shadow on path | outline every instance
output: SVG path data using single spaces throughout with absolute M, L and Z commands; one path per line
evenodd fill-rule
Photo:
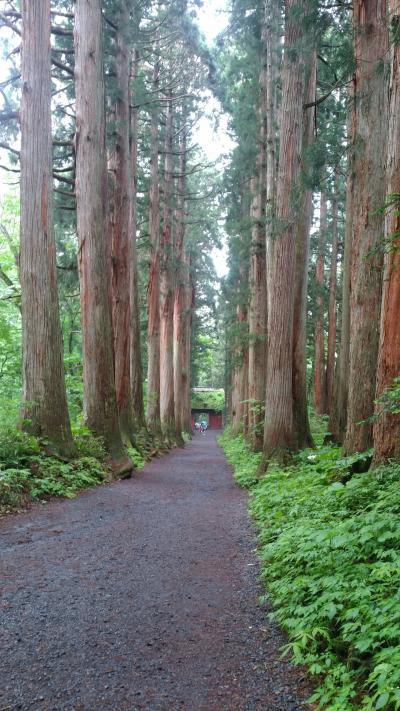
M 0 711 L 140 711 L 293 711 L 308 708 L 304 702 L 311 689 L 302 669 L 295 669 L 280 659 L 279 649 L 284 640 L 277 628 L 267 621 L 256 600 L 260 592 L 254 555 L 255 537 L 247 517 L 247 494 L 234 485 L 230 468 L 216 442 L 215 433 L 208 431 L 205 436 L 196 435 L 191 443 L 161 459 L 155 460 L 134 478 L 85 492 L 73 501 L 52 502 L 0 521 L 1 557 L 0 569 L 1 601 L 0 640 Z

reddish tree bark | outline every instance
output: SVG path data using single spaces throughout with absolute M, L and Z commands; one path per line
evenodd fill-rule
M 272 273 L 272 259 L 274 242 L 273 237 L 273 227 L 276 214 L 276 186 L 278 155 L 278 133 L 279 129 L 278 106 L 278 77 L 282 59 L 280 54 L 281 38 L 281 7 L 277 0 L 266 0 L 264 7 L 264 21 L 266 33 L 266 59 L 267 63 L 266 74 L 266 212 L 266 226 L 267 286 L 268 312 L 270 307 L 270 288 Z
M 385 202 L 385 153 L 381 146 L 386 146 L 387 130 L 387 83 L 382 70 L 388 49 L 387 10 L 385 0 L 356 0 L 354 7 L 355 51 L 356 68 L 355 77 L 355 133 L 353 226 L 351 274 L 349 383 L 348 408 L 348 418 L 344 449 L 346 454 L 364 450 L 372 446 L 372 423 L 370 419 L 374 410 L 375 389 L 382 285 L 382 254 L 378 248 L 384 229 L 384 216 L 376 211 Z
M 329 430 L 335 442 L 342 444 L 345 436 L 347 420 L 349 357 L 350 349 L 350 287 L 353 208 L 354 174 L 354 148 L 355 120 L 354 87 L 350 84 L 349 95 L 351 106 L 348 119 L 348 142 L 351 149 L 348 159 L 347 172 L 346 201 L 346 218 L 342 275 L 341 332 L 338 363 L 335 376 L 337 386 L 333 409 L 330 414 Z
M 334 183 L 334 189 L 332 203 L 332 236 L 331 257 L 329 287 L 328 329 L 327 365 L 326 370 L 327 406 L 327 411 L 330 415 L 332 411 L 334 399 L 335 353 L 336 355 L 336 301 L 337 279 L 337 264 L 338 242 L 338 221 L 337 172 Z
M 262 63 L 259 80 L 260 91 L 259 106 L 259 144 L 256 169 L 256 175 L 251 182 L 252 201 L 251 206 L 251 218 L 252 222 L 250 264 L 250 297 L 248 318 L 249 322 L 248 370 L 249 380 L 249 430 L 253 451 L 262 451 L 267 357 L 267 316 L 268 310 L 266 248 L 266 232 L 265 227 L 267 188 L 267 155 L 266 150 L 268 129 L 267 125 L 268 107 L 267 102 L 268 96 L 267 92 L 268 80 L 267 30 L 266 13 L 264 13 L 264 20 L 261 33 L 262 55 Z
M 304 95 L 305 70 L 303 53 L 297 49 L 302 38 L 305 4 L 296 0 L 286 0 L 285 46 L 282 85 L 282 109 L 280 131 L 280 156 L 277 186 L 275 239 L 273 252 L 268 327 L 268 351 L 264 441 L 264 460 L 259 471 L 265 470 L 266 462 L 273 456 L 285 458 L 287 451 L 295 448 L 295 438 L 293 412 L 292 381 L 293 323 L 295 254 L 295 233 L 297 221 L 298 205 L 295 197 L 299 179 L 301 146 L 303 131 L 303 117 L 302 102 L 298 99 Z
M 297 236 L 295 270 L 295 286 L 293 332 L 293 374 L 292 378 L 293 398 L 293 414 L 296 439 L 296 445 L 299 449 L 314 446 L 310 428 L 307 404 L 307 380 L 306 376 L 307 366 L 307 329 L 307 294 L 310 236 L 313 209 L 312 200 L 312 190 L 304 186 L 297 230 Z M 315 120 L 315 109 L 305 109 L 302 151 L 303 155 L 303 170 L 306 175 L 307 169 L 304 158 L 305 151 L 314 142 Z M 316 84 L 316 52 L 313 52 L 307 71 L 305 91 L 305 104 L 311 103 L 315 100 Z
M 164 206 L 161 239 L 160 303 L 160 416 L 162 433 L 169 439 L 176 439 L 177 431 L 175 423 L 174 392 L 173 350 L 173 250 L 172 225 L 172 204 L 173 182 L 172 170 L 173 166 L 172 147 L 172 99 L 170 93 L 167 104 L 165 144 Z
M 387 171 L 387 192 L 389 196 L 397 196 L 393 205 L 386 212 L 385 237 L 390 241 L 385 255 L 380 337 L 378 361 L 376 397 L 380 398 L 385 391 L 391 387 L 394 378 L 400 376 L 400 238 L 393 237 L 400 234 L 400 207 L 399 203 L 400 187 L 400 45 L 398 41 L 391 44 L 391 71 Z M 374 463 L 378 464 L 393 458 L 400 459 L 400 415 L 384 412 L 382 404 L 378 403 L 376 413 L 378 417 L 374 425 Z M 390 0 L 389 7 L 393 25 L 398 30 L 400 23 L 400 0 Z
M 252 232 L 250 262 L 250 299 L 248 316 L 249 324 L 248 365 L 249 384 L 248 388 L 249 408 L 249 428 L 253 451 L 261 451 L 263 442 L 263 430 L 267 356 L 267 290 L 266 265 L 265 212 L 265 162 L 264 157 L 259 156 L 259 175 L 251 180 L 253 194 L 251 211 L 252 223 Z M 259 150 L 264 152 L 264 146 Z
M 115 386 L 120 428 L 124 441 L 129 444 L 133 443 L 134 426 L 133 422 L 130 377 L 130 348 L 131 330 L 130 286 L 131 280 L 130 273 L 132 265 L 132 229 L 131 216 L 133 195 L 129 139 L 129 122 L 130 118 L 129 97 L 130 57 L 125 35 L 129 20 L 129 14 L 126 2 L 122 2 L 116 18 L 117 24 L 115 66 L 117 97 L 115 104 L 115 145 L 113 153 L 114 182 L 112 236 L 112 274 Z
M 176 279 L 174 296 L 173 331 L 174 408 L 176 432 L 188 431 L 187 413 L 190 405 L 187 401 L 190 396 L 190 391 L 187 386 L 190 379 L 190 372 L 188 368 L 188 330 L 187 323 L 190 313 L 187 307 L 187 295 L 189 275 L 187 267 L 185 244 L 185 198 L 186 182 L 185 178 L 186 168 L 186 135 L 185 116 L 183 116 L 183 131 L 181 136 L 177 186 L 176 229 L 175 244 Z
M 232 429 L 233 433 L 237 433 L 242 432 L 246 434 L 248 431 L 248 347 L 247 343 L 248 337 L 248 317 L 247 306 L 244 304 L 239 304 L 237 308 L 238 340 L 238 344 L 234 356 L 235 359 L 233 371 L 232 404 Z
M 159 124 L 159 110 L 157 104 L 154 104 L 151 121 L 151 164 L 150 187 L 149 231 L 151 247 L 151 260 L 148 291 L 148 380 L 147 419 L 150 429 L 156 432 L 160 432 L 160 305 L 160 212 L 158 160 L 159 146 L 158 132 Z M 156 97 L 158 91 L 160 67 L 158 60 L 154 66 L 153 80 L 153 92 Z
M 191 428 L 191 363 L 192 325 L 193 313 L 195 305 L 195 297 L 193 281 L 191 271 L 191 255 L 188 249 L 184 255 L 184 267 L 186 274 L 184 281 L 185 285 L 185 310 L 186 336 L 184 340 L 183 359 L 184 367 L 188 376 L 184 378 L 184 388 L 182 397 L 183 401 L 183 411 L 182 415 L 183 429 L 186 432 L 190 432 Z
M 134 101 L 131 101 L 130 132 L 130 147 L 132 192 L 131 199 L 131 223 L 130 232 L 131 248 L 130 283 L 129 287 L 130 291 L 130 374 L 132 408 L 134 423 L 138 428 L 144 428 L 146 425 L 144 409 L 142 361 L 141 352 L 141 335 L 139 289 L 137 246 L 137 165 L 138 143 L 138 109 L 133 107 Z M 133 54 L 131 75 L 132 80 L 136 81 L 139 59 L 138 50 L 134 50 Z
M 324 298 L 323 294 L 324 286 L 324 254 L 327 238 L 327 197 L 325 192 L 321 192 L 320 217 L 320 224 L 317 259 L 316 266 L 316 286 L 317 290 L 316 301 L 315 330 L 314 384 L 314 403 L 317 414 L 325 414 L 326 410 L 326 388 L 325 365 L 325 348 L 324 325 Z
M 63 456 L 72 456 L 74 452 L 67 405 L 64 376 L 63 349 L 59 312 L 53 215 L 52 146 L 51 123 L 51 61 L 50 38 L 50 0 L 38 0 L 34 3 L 24 0 L 22 4 L 22 93 L 20 118 L 21 124 L 21 238 L 20 275 L 22 295 L 23 401 L 21 413 L 22 425 L 25 430 L 43 438 Z
M 107 174 L 105 139 L 104 87 L 102 53 L 102 17 L 100 0 L 76 0 L 74 33 L 76 94 L 76 181 L 78 252 L 81 300 L 84 372 L 84 399 L 86 423 L 90 429 L 103 438 L 112 459 L 112 464 L 116 475 L 132 470 L 132 464 L 126 455 L 122 442 L 119 426 L 115 392 L 110 278 L 111 268 L 110 261 Z

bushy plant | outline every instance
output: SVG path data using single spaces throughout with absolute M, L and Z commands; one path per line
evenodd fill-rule
M 102 437 L 97 437 L 88 429 L 82 426 L 77 426 L 72 429 L 75 444 L 77 451 L 79 457 L 88 457 L 97 459 L 100 461 L 104 461 L 107 455 Z
M 135 448 L 130 446 L 127 450 L 129 456 L 134 465 L 135 469 L 142 469 L 145 465 L 145 460 L 141 453 Z
M 30 459 L 34 455 L 40 453 L 40 447 L 36 438 L 16 428 L 15 426 L 8 425 L 0 430 L 0 467 L 2 469 L 23 467 Z
M 75 460 L 70 463 L 61 462 L 53 458 L 47 457 L 39 457 L 31 463 L 32 469 L 32 474 L 29 480 L 29 495 L 34 499 L 58 496 L 73 498 L 78 491 L 96 485 L 105 479 L 105 471 L 103 466 L 93 457 L 85 457 Z
M 286 470 L 272 465 L 263 479 L 256 481 L 257 457 L 249 452 L 242 437 L 233 440 L 228 433 L 220 441 L 235 468 L 237 481 L 251 488 L 251 512 L 258 524 L 263 577 L 274 605 L 273 615 L 288 633 L 289 641 L 285 651 L 291 653 L 296 663 L 307 664 L 312 674 L 318 676 L 319 684 L 312 698 L 319 708 L 332 711 L 400 709 L 400 465 L 393 464 L 363 473 L 353 474 L 356 459 L 365 460 L 369 453 L 342 459 L 339 448 L 328 446 L 303 451 Z
M 252 452 L 249 444 L 242 434 L 233 437 L 230 428 L 226 428 L 224 432 L 219 438 L 219 442 L 223 449 L 229 463 L 234 467 L 235 479 L 239 485 L 248 488 L 256 484 L 258 480 L 256 474 L 257 469 L 261 459 L 261 455 L 257 453 Z
M 23 494 L 32 499 L 43 499 L 56 496 L 71 498 L 80 490 L 93 486 L 103 481 L 107 475 L 103 466 L 95 459 L 91 457 L 80 458 L 69 463 L 63 462 L 51 457 L 40 455 L 31 459 L 29 469 L 11 468 L 0 470 L 0 501 L 3 505 L 16 506 L 20 505 L 20 498 Z

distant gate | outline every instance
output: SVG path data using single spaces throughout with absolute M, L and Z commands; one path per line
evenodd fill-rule
M 210 408 L 193 408 L 191 411 L 191 418 L 192 430 L 194 427 L 196 422 L 198 422 L 202 419 L 206 419 L 208 422 L 208 429 L 223 429 L 223 417 L 222 413 L 217 411 Z

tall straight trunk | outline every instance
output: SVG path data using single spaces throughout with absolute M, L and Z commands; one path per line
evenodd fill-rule
M 232 404 L 232 429 L 234 433 L 242 432 L 247 434 L 248 428 L 248 349 L 247 343 L 248 337 L 248 312 L 246 304 L 239 304 L 237 307 L 237 320 L 239 335 L 239 341 L 236 349 L 233 373 Z
M 38 0 L 34 3 L 24 0 L 22 4 L 22 75 L 21 124 L 21 240 L 20 273 L 22 296 L 23 399 L 21 412 L 22 426 L 25 430 L 43 438 L 62 455 L 71 456 L 74 452 L 66 398 L 63 359 L 63 348 L 59 312 L 53 215 L 51 105 L 50 0 Z
M 265 225 L 267 190 L 267 143 L 268 127 L 267 123 L 268 111 L 268 38 L 267 34 L 268 28 L 265 8 L 261 34 L 262 56 L 259 84 L 259 143 L 256 167 L 256 176 L 252 178 L 251 185 L 252 198 L 251 209 L 252 228 L 251 233 L 250 276 L 249 331 L 248 363 L 249 385 L 249 429 L 253 450 L 262 451 L 266 374 L 267 348 L 267 315 L 268 309 L 266 247 L 266 230 Z
M 115 387 L 121 434 L 126 443 L 132 443 L 134 430 L 130 381 L 130 344 L 131 334 L 130 285 L 131 279 L 130 272 L 132 264 L 132 233 L 131 216 L 133 195 L 129 139 L 130 121 L 129 99 L 130 57 L 125 35 L 129 20 L 129 14 L 126 2 L 121 2 L 121 9 L 116 18 L 117 24 L 115 66 L 117 97 L 115 104 L 115 143 L 113 158 L 115 180 L 113 200 L 112 245 L 112 275 Z
M 184 304 L 185 313 L 186 335 L 184 340 L 183 357 L 183 362 L 187 375 L 183 383 L 184 388 L 182 395 L 183 404 L 182 419 L 182 424 L 184 432 L 190 432 L 191 428 L 191 354 L 192 332 L 192 316 L 194 308 L 194 290 L 191 273 L 191 255 L 188 249 L 184 253 L 184 263 L 185 275 L 184 279 L 185 289 L 185 306 Z
M 337 193 L 338 187 L 338 176 L 336 171 L 334 183 L 332 203 L 332 234 L 331 257 L 329 285 L 328 329 L 327 365 L 326 370 L 327 411 L 330 415 L 332 411 L 334 400 L 334 387 L 335 365 L 336 343 L 336 303 L 337 281 L 337 265 L 338 243 L 338 197 Z
M 175 438 L 177 431 L 175 424 L 174 390 L 173 353 L 173 256 L 172 215 L 173 179 L 172 170 L 173 166 L 172 145 L 172 119 L 173 115 L 171 94 L 169 94 L 167 105 L 165 144 L 164 206 L 161 239 L 160 307 L 160 411 L 161 429 L 168 438 Z
M 346 195 L 346 215 L 342 280 L 341 331 L 339 351 L 339 358 L 336 373 L 336 385 L 334 406 L 330 412 L 329 429 L 334 441 L 342 445 L 345 436 L 347 421 L 348 391 L 349 383 L 350 327 L 350 288 L 352 241 L 352 236 L 354 189 L 354 145 L 355 123 L 354 88 L 351 84 L 349 91 L 349 97 L 351 101 L 351 107 L 348 118 L 348 142 L 351 149 L 348 157 Z
M 385 0 L 356 0 L 354 7 L 355 51 L 356 70 L 355 75 L 355 136 L 353 225 L 351 278 L 348 418 L 344 449 L 347 454 L 368 449 L 372 444 L 372 423 L 370 419 L 374 410 L 375 389 L 379 334 L 379 327 L 382 286 L 382 254 L 378 247 L 384 230 L 384 216 L 376 210 L 385 202 L 385 150 L 387 135 L 387 85 L 384 68 L 388 48 L 387 11 Z
M 292 372 L 294 292 L 296 227 L 299 206 L 297 198 L 300 174 L 300 159 L 303 130 L 303 114 L 302 101 L 298 99 L 304 95 L 305 73 L 304 50 L 299 45 L 306 39 L 302 36 L 305 5 L 302 0 L 286 0 L 285 44 L 282 83 L 282 114 L 280 128 L 280 154 L 276 200 L 276 219 L 271 269 L 270 302 L 268 325 L 268 352 L 264 441 L 262 470 L 272 456 L 285 458 L 287 451 L 294 449 L 296 442 L 293 413 Z
M 115 391 L 110 279 L 111 265 L 108 213 L 107 171 L 105 141 L 105 102 L 102 53 L 102 16 L 100 0 L 76 0 L 74 33 L 76 94 L 76 182 L 78 249 L 81 303 L 84 371 L 84 397 L 86 422 L 89 428 L 102 437 L 111 456 L 115 474 L 121 474 L 131 469 L 132 465 L 125 452 L 120 433 Z
M 309 421 L 307 403 L 307 352 L 307 296 L 310 236 L 313 210 L 312 197 L 312 190 L 307 187 L 303 187 L 302 202 L 298 220 L 296 254 L 295 271 L 295 285 L 293 335 L 293 413 L 297 448 L 312 447 L 313 443 Z M 305 151 L 314 143 L 315 109 L 305 108 L 303 139 L 302 148 L 304 173 L 308 172 L 305 162 Z M 307 71 L 305 91 L 305 105 L 315 102 L 316 82 L 316 52 L 313 51 Z
M 131 247 L 130 278 L 129 290 L 130 296 L 130 377 L 132 410 L 135 427 L 142 428 L 146 426 L 144 409 L 143 386 L 143 378 L 141 354 L 141 335 L 138 268 L 137 245 L 137 167 L 138 145 L 138 108 L 133 108 L 134 98 L 132 96 L 130 119 L 130 149 L 131 171 L 131 188 L 132 192 L 131 199 L 130 233 Z M 139 51 L 135 49 L 133 53 L 131 75 L 132 82 L 136 81 L 139 61 Z
M 265 161 L 263 156 L 259 155 L 258 162 L 258 177 L 253 178 L 251 182 L 253 195 L 251 213 L 252 225 L 250 265 L 250 299 L 248 315 L 249 325 L 248 367 L 249 384 L 248 388 L 249 410 L 249 430 L 253 451 L 262 451 L 267 354 L 267 290 L 266 267 L 265 214 Z M 264 153 L 264 142 L 260 142 L 260 152 Z
M 281 33 L 280 22 L 280 3 L 276 0 L 265 0 L 264 11 L 264 21 L 266 32 L 266 59 L 267 63 L 266 74 L 266 208 L 265 212 L 266 218 L 266 246 L 267 268 L 266 274 L 267 288 L 268 312 L 271 292 L 269 288 L 272 276 L 272 259 L 274 243 L 273 234 L 276 206 L 276 187 L 278 156 L 278 143 L 277 136 L 279 123 L 278 118 L 278 98 L 277 89 L 279 68 L 281 64 L 280 49 L 280 37 Z
M 327 196 L 324 190 L 321 194 L 320 211 L 320 223 L 316 269 L 316 287 L 317 291 L 316 298 L 315 330 L 314 383 L 314 403 L 317 414 L 326 414 L 326 387 L 325 354 L 324 317 L 324 255 L 327 239 Z
M 188 365 L 187 350 L 188 346 L 187 341 L 188 333 L 187 322 L 189 315 L 187 308 L 187 293 L 189 276 L 187 265 L 185 243 L 185 196 L 186 182 L 185 178 L 186 166 L 186 136 L 185 117 L 183 117 L 183 130 L 180 143 L 180 153 L 177 184 L 176 231 L 175 248 L 176 278 L 174 298 L 173 329 L 173 338 L 174 402 L 176 431 L 181 432 L 185 430 L 187 425 L 187 414 L 188 404 L 185 400 L 188 396 L 189 391 L 187 387 L 190 376 Z
M 385 391 L 391 387 L 394 378 L 400 376 L 400 327 L 399 323 L 400 307 L 400 229 L 400 207 L 399 203 L 400 187 L 400 45 L 398 39 L 400 20 L 400 7 L 399 0 L 390 0 L 389 7 L 393 25 L 397 30 L 397 41 L 391 44 L 391 70 L 387 170 L 387 195 L 396 196 L 394 205 L 386 211 L 385 238 L 390 241 L 385 255 L 380 337 L 378 360 L 376 396 L 380 398 Z M 378 417 L 374 424 L 374 463 L 378 464 L 393 458 L 400 459 L 400 415 L 383 411 L 382 404 L 378 404 L 377 411 Z
M 151 121 L 151 166 L 149 204 L 149 231 L 151 247 L 151 260 L 148 290 L 148 388 L 147 417 L 149 428 L 157 433 L 160 429 L 160 311 L 159 307 L 160 297 L 160 209 L 158 160 L 159 144 L 158 132 L 159 128 L 159 109 L 156 102 L 153 107 Z M 158 95 L 160 67 L 158 60 L 154 66 L 153 81 L 153 94 Z

